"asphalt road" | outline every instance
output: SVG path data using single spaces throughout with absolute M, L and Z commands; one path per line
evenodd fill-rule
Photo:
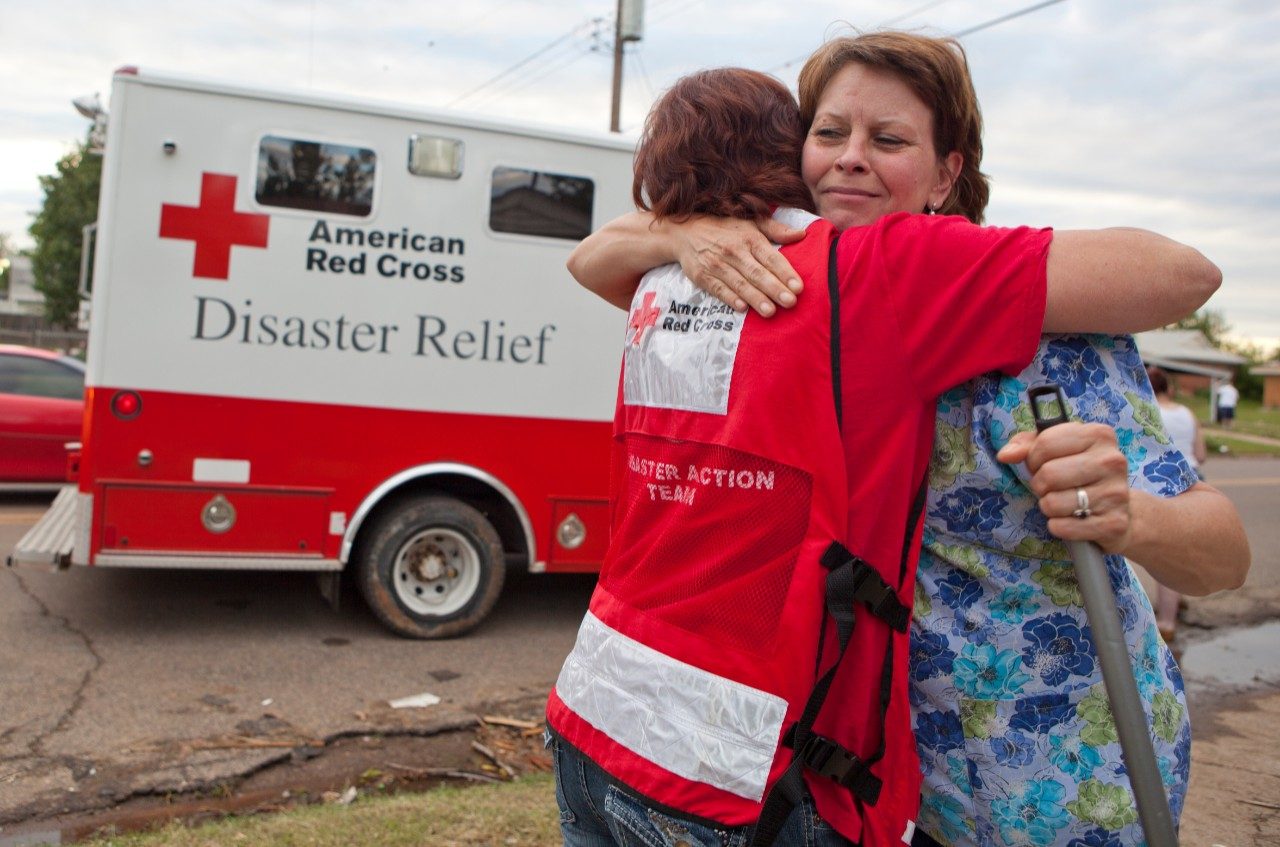
M 105 796 L 153 790 L 181 791 L 251 769 L 292 744 L 350 733 L 422 732 L 470 721 L 498 702 L 546 696 L 572 641 L 590 596 L 592 577 L 513 574 L 490 618 L 468 636 L 450 641 L 411 641 L 392 635 L 377 623 L 354 590 L 346 593 L 336 613 L 320 596 L 314 575 L 231 572 L 142 571 L 76 568 L 56 573 L 0 567 L 0 825 L 33 812 L 92 801 L 74 797 L 87 784 Z M 6 554 L 43 510 L 50 498 L 0 497 L 0 551 Z M 392 710 L 388 700 L 429 692 L 442 702 L 424 709 Z M 252 747 L 258 738 L 276 747 Z
M 1204 468 L 1206 481 L 1218 488 L 1234 502 L 1240 514 L 1250 540 L 1253 564 L 1244 586 L 1236 591 L 1224 592 L 1204 598 L 1191 598 L 1183 619 L 1194 627 L 1213 628 L 1249 624 L 1280 616 L 1280 458 L 1222 458 L 1210 457 Z
M 24 818 L 110 802 L 140 792 L 182 792 L 248 772 L 309 741 L 364 734 L 425 733 L 465 724 L 505 703 L 540 699 L 553 683 L 590 596 L 592 578 L 578 576 L 512 575 L 491 618 L 464 638 L 440 642 L 406 641 L 383 630 L 352 591 L 337 612 L 321 599 L 312 575 L 226 572 L 138 571 L 78 568 L 58 573 L 0 568 L 0 826 Z M 1251 537 L 1255 565 L 1243 590 L 1194 600 L 1187 614 L 1193 639 L 1208 628 L 1245 624 L 1280 615 L 1280 461 L 1269 459 L 1211 459 L 1206 475 L 1238 505 Z M 6 554 L 47 505 L 49 497 L 0 496 L 0 554 Z M 425 709 L 391 710 L 388 700 L 428 692 L 442 700 Z

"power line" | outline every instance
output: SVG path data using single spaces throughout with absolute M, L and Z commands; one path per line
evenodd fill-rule
M 928 11 L 949 1 L 950 0 L 935 0 L 933 2 L 926 3 L 903 14 L 878 24 L 878 28 L 884 28 L 895 25 L 916 15 Z
M 547 55 L 536 67 L 528 68 L 524 74 L 508 79 L 480 93 L 473 98 L 470 105 L 477 108 L 480 103 L 488 103 L 524 88 L 531 82 L 539 79 L 567 64 L 571 63 L 591 49 L 581 44 L 570 44 L 555 53 Z
M 588 54 L 595 52 L 591 47 L 579 46 L 576 52 L 563 56 L 557 57 L 559 63 L 551 63 L 540 69 L 542 72 L 513 81 L 507 86 L 499 90 L 487 93 L 484 98 L 488 101 L 505 97 L 527 88 L 548 76 L 572 65 Z
M 958 39 L 976 32 L 993 27 L 1000 24 L 1064 1 L 1062 0 L 1044 0 L 1044 1 L 965 29 L 951 33 L 951 37 Z M 935 0 L 880 24 L 876 28 L 884 28 L 893 25 L 922 12 L 943 4 L 950 0 Z M 766 71 L 772 73 L 790 66 L 807 57 L 801 56 L 787 61 Z
M 513 79 L 509 79 L 479 94 L 479 102 L 492 102 L 529 87 L 540 80 L 573 64 L 589 53 L 600 53 L 611 51 L 612 47 L 602 44 L 602 33 L 607 21 L 601 17 L 590 21 L 594 26 L 588 39 L 561 45 L 557 50 L 543 56 L 538 67 Z
M 954 33 L 952 37 L 959 38 L 982 30 L 1058 3 L 1063 0 L 1045 0 L 1045 1 L 997 18 L 967 29 Z
M 880 29 L 889 27 L 929 10 L 946 3 L 951 0 L 932 0 L 895 17 L 877 24 L 875 28 Z M 765 71 L 772 74 L 807 58 L 808 53 L 789 60 Z
M 651 101 L 657 98 L 645 66 L 642 59 L 639 50 L 627 54 L 633 59 L 635 65 L 638 69 Z
M 446 105 L 451 107 L 465 100 L 506 77 L 510 74 L 580 33 L 584 29 L 597 23 L 595 19 L 589 19 L 540 48 L 533 53 L 509 67 L 479 86 L 456 98 Z

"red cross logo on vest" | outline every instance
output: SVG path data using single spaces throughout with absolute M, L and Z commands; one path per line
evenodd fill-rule
M 265 248 L 268 242 L 269 215 L 234 211 L 237 177 L 233 175 L 216 174 L 205 172 L 202 176 L 200 204 L 194 207 L 166 203 L 162 205 L 159 237 L 195 241 L 193 277 L 228 280 L 231 249 L 237 245 Z
M 635 330 L 630 343 L 634 346 L 640 346 L 648 330 L 656 325 L 661 309 L 653 305 L 656 297 L 656 292 L 647 292 L 642 299 L 641 305 L 631 314 L 628 327 Z

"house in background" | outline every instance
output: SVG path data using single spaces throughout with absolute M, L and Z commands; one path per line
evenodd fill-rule
M 15 255 L 10 260 L 9 288 L 0 297 L 0 315 L 41 315 L 44 302 L 43 296 L 35 288 L 35 281 L 30 258 L 22 255 Z
M 72 353 L 81 357 L 87 337 L 85 331 L 60 329 L 50 324 L 44 314 L 44 296 L 35 289 L 35 282 L 30 257 L 19 255 L 10 258 L 11 269 L 7 291 L 0 291 L 0 343 L 25 345 Z
M 1280 409 L 1280 362 L 1273 362 L 1250 368 L 1250 374 L 1261 377 L 1263 382 L 1263 397 L 1262 404 L 1264 408 L 1273 408 Z
M 1211 420 L 1216 420 L 1218 390 L 1231 379 L 1236 369 L 1247 361 L 1244 357 L 1213 347 L 1200 330 L 1156 330 L 1137 334 L 1135 338 L 1140 355 L 1146 364 L 1158 366 L 1170 374 L 1173 395 L 1190 394 L 1201 389 L 1209 390 Z

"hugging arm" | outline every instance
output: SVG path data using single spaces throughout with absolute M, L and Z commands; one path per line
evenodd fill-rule
M 1220 269 L 1195 249 L 1146 230 L 1122 228 L 1095 230 L 1055 231 L 1047 260 L 1047 293 L 1044 332 L 1094 332 L 1122 334 L 1152 329 L 1171 323 L 1201 307 L 1218 288 L 1222 279 Z
M 1142 565 L 1162 584 L 1183 594 L 1200 595 L 1241 586 L 1251 565 L 1249 544 L 1235 506 L 1220 492 L 1201 481 L 1172 498 L 1129 488 L 1127 460 L 1118 448 L 1114 429 L 1104 424 L 1067 423 L 1038 433 L 1026 432 L 1015 435 L 997 456 L 1003 463 L 1025 462 L 1032 475 L 1030 486 L 1049 522 L 1049 531 L 1061 539 L 1095 541 L 1105 552 L 1120 554 Z M 1072 515 L 1079 506 L 1077 489 L 1085 490 L 1092 514 L 1084 520 Z
M 802 287 L 798 276 L 772 242 L 789 243 L 801 239 L 804 233 L 771 219 L 756 221 L 695 216 L 684 221 L 658 220 L 649 212 L 633 212 L 613 220 L 582 241 L 568 258 L 567 267 L 581 285 L 619 308 L 627 309 L 642 274 L 661 265 L 679 261 L 685 274 L 704 290 L 741 312 L 749 305 L 763 315 L 772 315 L 776 304 L 791 306 Z
M 622 309 L 627 307 L 640 277 L 655 266 L 678 261 L 687 276 L 697 285 L 738 310 L 749 305 L 765 317 L 775 313 L 776 305 L 791 306 L 800 287 L 798 277 L 773 244 L 797 241 L 802 233 L 771 220 L 757 222 L 701 217 L 682 222 L 656 221 L 650 213 L 636 212 L 615 219 L 580 243 L 568 261 L 570 271 L 580 284 Z M 1130 333 L 1160 327 L 1196 310 L 1216 291 L 1222 280 L 1220 269 L 1193 248 L 1151 232 L 1137 229 L 1055 231 L 1048 255 L 1045 332 L 1081 332 Z

